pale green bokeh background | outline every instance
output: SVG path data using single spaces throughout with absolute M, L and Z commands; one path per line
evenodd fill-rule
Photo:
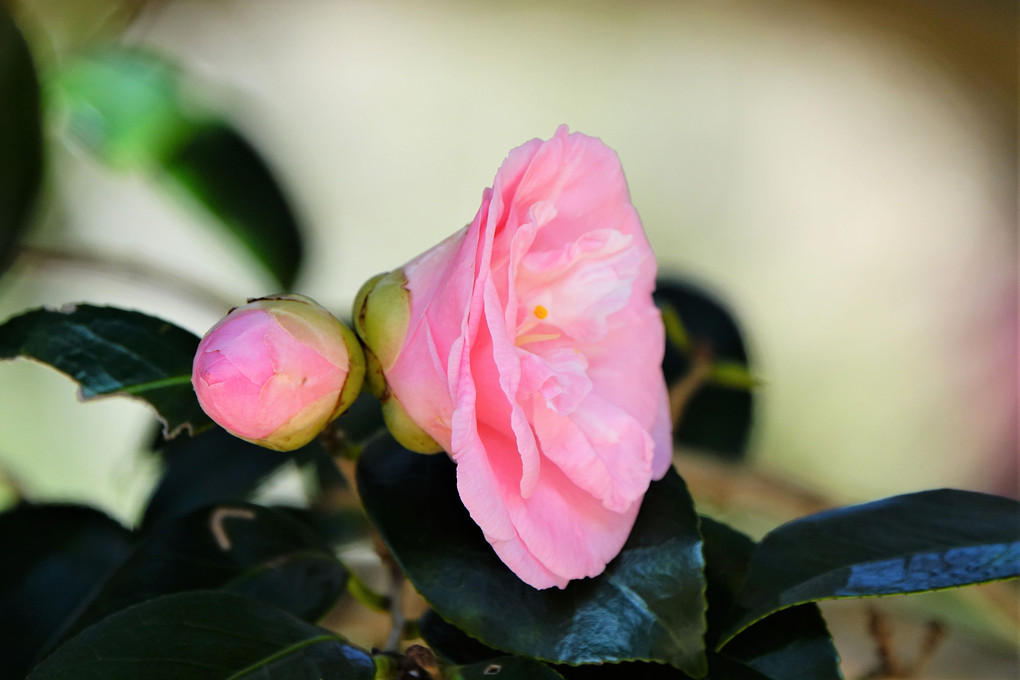
M 549 2 L 181 0 L 149 4 L 127 34 L 128 39 L 160 48 L 193 71 L 192 95 L 240 125 L 272 160 L 307 225 L 310 258 L 298 289 L 342 313 L 367 277 L 401 264 L 469 221 L 507 150 L 533 137 L 549 137 L 560 123 L 601 138 L 620 153 L 633 196 L 663 269 L 692 277 L 723 295 L 744 325 L 757 372 L 764 380 L 752 450 L 753 464 L 844 503 L 942 485 L 1015 494 L 1017 453 L 1016 8 L 1007 3 L 767 1 Z M 35 364 L 0 364 L 0 466 L 29 498 L 90 502 L 128 523 L 135 520 L 158 471 L 151 459 L 138 456 L 152 424 L 145 407 L 119 399 L 79 405 L 71 381 Z M 191 277 L 235 300 L 276 291 L 206 222 L 141 176 L 111 174 L 80 151 L 54 144 L 45 209 L 31 241 L 78 245 Z M 226 310 L 182 297 L 166 287 L 74 270 L 17 268 L 0 286 L 0 317 L 31 306 L 83 300 L 139 308 L 201 333 Z M 14 2 L 38 46 L 41 35 L 61 51 L 84 40 L 119 2 Z

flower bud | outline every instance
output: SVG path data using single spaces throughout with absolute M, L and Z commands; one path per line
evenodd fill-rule
M 325 309 L 310 299 L 299 295 L 278 295 L 254 300 L 231 311 L 205 335 L 198 348 L 193 365 L 192 383 L 203 410 L 218 424 L 235 436 L 268 448 L 283 451 L 294 450 L 311 441 L 335 418 L 345 411 L 359 394 L 365 374 L 365 359 L 355 334 Z
M 389 431 L 400 444 L 410 450 L 421 453 L 439 453 L 443 448 L 414 421 L 387 387 L 385 374 L 398 358 L 405 342 L 410 314 L 410 301 L 403 272 L 400 269 L 370 278 L 360 289 L 355 299 L 353 311 L 354 326 L 365 347 L 367 366 L 366 382 L 369 391 L 381 401 L 384 420 Z

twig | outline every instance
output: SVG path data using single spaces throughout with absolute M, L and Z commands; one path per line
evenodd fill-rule
M 382 558 L 389 568 L 390 584 L 388 596 L 389 600 L 389 609 L 392 627 L 385 647 L 386 651 L 397 651 L 407 621 L 403 611 L 403 599 L 404 575 L 396 561 L 388 552 Z
M 910 670 L 910 676 L 916 678 L 921 678 L 924 671 L 930 662 L 945 637 L 945 628 L 941 622 L 937 621 L 930 621 L 927 625 L 927 633 L 917 656 Z
M 320 489 L 323 497 L 320 501 L 324 506 L 346 509 L 357 508 L 361 507 L 356 480 L 356 459 L 350 454 L 356 449 L 343 431 L 331 424 L 324 429 L 318 436 L 318 440 L 337 467 L 346 484 L 344 488 L 333 487 Z
M 875 667 L 864 676 L 864 680 L 889 680 L 896 679 L 903 680 L 921 678 L 924 670 L 931 660 L 945 636 L 945 627 L 939 621 L 930 621 L 927 625 L 927 632 L 914 663 L 908 667 L 902 664 L 899 657 L 894 651 L 892 641 L 892 632 L 888 617 L 872 606 L 869 611 L 868 631 L 875 643 L 878 661 Z
M 377 553 L 389 572 L 389 588 L 381 598 L 376 593 L 369 593 L 369 598 L 363 603 L 372 608 L 376 608 L 384 603 L 391 619 L 391 629 L 384 648 L 388 652 L 397 652 L 408 620 L 403 612 L 404 601 L 403 592 L 405 580 L 404 574 L 377 531 L 373 537 Z M 319 439 L 347 481 L 350 492 L 350 503 L 360 503 L 356 482 L 356 462 L 348 455 L 352 449 L 345 434 L 337 428 L 328 427 L 319 435 Z M 354 593 L 356 597 L 365 593 Z
M 709 380 L 713 366 L 712 358 L 709 352 L 696 348 L 693 354 L 693 361 L 690 369 L 687 374 L 670 386 L 669 391 L 670 412 L 674 432 L 679 425 L 687 405 L 700 388 Z
M 864 677 L 868 679 L 875 680 L 883 678 L 903 678 L 903 672 L 893 651 L 891 630 L 887 617 L 875 607 L 869 609 L 868 631 L 875 643 L 878 660 L 877 666 Z
M 24 245 L 20 250 L 18 262 L 37 268 L 52 266 L 75 268 L 99 275 L 122 277 L 155 289 L 173 291 L 181 297 L 190 299 L 221 313 L 237 304 L 237 300 L 169 270 L 148 263 L 142 264 L 82 249 L 68 250 L 52 247 Z

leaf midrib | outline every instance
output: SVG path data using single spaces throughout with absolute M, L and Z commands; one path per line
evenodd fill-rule
M 332 635 L 322 635 L 316 637 L 301 641 L 284 648 L 273 654 L 260 660 L 224 679 L 225 680 L 237 680 L 255 671 L 297 651 L 306 647 L 324 642 L 341 642 L 340 638 Z

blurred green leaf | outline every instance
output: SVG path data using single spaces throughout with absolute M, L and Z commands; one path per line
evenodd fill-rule
M 385 435 L 370 443 L 359 460 L 357 478 L 365 508 L 407 576 L 429 603 L 445 619 L 492 648 L 545 660 L 573 664 L 635 659 L 666 661 L 697 676 L 705 674 L 703 575 L 698 520 L 685 485 L 674 470 L 650 486 L 629 541 L 601 576 L 571 582 L 565 589 L 536 590 L 519 580 L 499 559 L 461 503 L 457 492 L 454 464 L 444 455 L 427 456 L 408 452 Z
M 0 359 L 29 358 L 45 363 L 66 374 L 79 384 L 81 399 L 110 395 L 132 396 L 144 400 L 154 408 L 167 436 L 173 436 L 184 428 L 201 429 L 211 423 L 199 406 L 190 381 L 192 361 L 200 339 L 189 332 L 160 319 L 133 311 L 81 304 L 56 310 L 35 309 L 9 319 L 0 326 Z
M 292 288 L 302 260 L 303 247 L 297 218 L 275 175 L 258 151 L 230 124 L 196 113 L 182 90 L 184 78 L 180 68 L 169 60 L 143 49 L 122 46 L 96 51 L 71 63 L 52 81 L 57 103 L 62 104 L 71 137 L 112 167 L 125 170 L 141 170 L 165 174 L 174 189 L 213 215 L 245 248 L 284 290 Z
M 220 220 L 286 291 L 293 287 L 303 256 L 303 247 L 297 220 L 287 199 L 268 166 L 253 146 L 236 131 L 224 123 L 210 123 L 200 127 L 165 163 L 166 172 L 195 199 Z
M 699 286 L 679 279 L 659 278 L 654 296 L 655 302 L 661 309 L 667 333 L 666 351 L 663 360 L 663 369 L 668 385 L 673 386 L 690 376 L 700 362 L 708 365 L 704 380 L 685 404 L 679 424 L 674 433 L 674 440 L 678 445 L 692 447 L 729 459 L 740 459 L 746 455 L 753 418 L 754 400 L 752 389 L 758 385 L 750 370 L 744 339 L 734 316 L 720 301 Z
M 784 524 L 766 535 L 755 550 L 731 619 L 719 641 L 722 645 L 756 621 L 795 604 L 824 599 L 908 593 L 940 589 L 1020 576 L 1020 503 L 1012 499 L 973 492 L 945 489 L 897 496 L 875 502 L 823 512 Z
M 305 622 L 260 601 L 231 593 L 215 591 L 195 591 L 156 598 L 112 615 L 96 623 L 52 653 L 28 676 L 32 680 L 147 680 L 223 680 L 245 678 L 269 680 L 320 680 L 324 678 L 342 678 L 346 680 L 373 680 L 374 666 L 371 656 L 327 630 Z
M 0 653 L 5 677 L 23 678 L 40 655 L 53 643 L 52 636 L 69 619 L 92 592 L 127 555 L 131 545 L 131 532 L 101 512 L 87 507 L 71 505 L 38 505 L 22 504 L 0 515 L 0 543 L 3 547 L 3 556 L 0 560 Z
M 8 267 L 14 258 L 16 246 L 27 225 L 40 185 L 42 174 L 42 138 L 40 116 L 39 87 L 31 54 L 24 38 L 5 7 L 0 4 L 0 274 Z
M 73 140 L 113 167 L 121 170 L 153 167 L 167 157 L 192 135 L 196 126 L 183 111 L 180 90 L 180 70 L 168 61 L 150 52 L 125 46 L 111 47 L 98 50 L 71 62 L 52 80 L 53 92 L 65 115 L 68 131 Z
M 111 614 L 148 599 L 181 591 L 224 588 L 265 601 L 304 620 L 316 621 L 332 607 L 345 590 L 348 572 L 310 530 L 283 513 L 252 504 L 231 504 L 201 509 L 151 532 L 97 592 L 67 634 L 73 634 Z
M 750 390 L 760 386 L 760 382 L 755 377 L 751 375 L 747 367 L 741 363 L 729 361 L 718 361 L 713 363 L 708 376 L 709 381 L 719 386 L 740 390 Z
M 818 607 L 808 602 L 774 614 L 745 630 L 722 649 L 720 655 L 775 680 L 800 680 L 807 677 L 817 680 L 838 680 L 842 677 L 839 668 L 839 657 Z M 743 582 L 755 547 L 754 541 L 740 532 L 707 517 L 701 517 L 701 527 L 704 541 L 707 587 L 706 595 L 709 605 L 707 618 L 709 626 L 706 641 L 710 647 L 714 646 L 721 633 Z M 716 665 L 724 663 L 717 660 Z

